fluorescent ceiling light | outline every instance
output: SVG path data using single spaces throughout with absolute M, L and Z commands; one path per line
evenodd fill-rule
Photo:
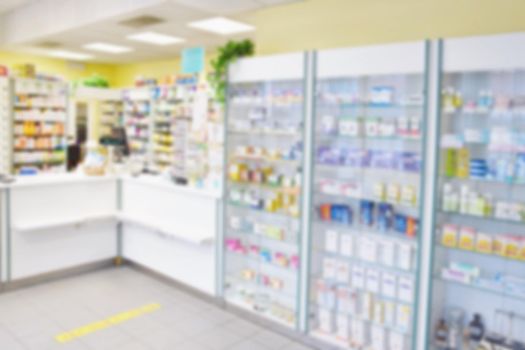
M 139 33 L 127 36 L 127 39 L 132 40 L 139 41 L 162 46 L 176 44 L 184 42 L 185 40 L 181 38 L 153 32 L 142 32 L 144 33 Z
M 223 35 L 228 35 L 246 32 L 252 31 L 256 28 L 248 24 L 221 17 L 214 17 L 207 19 L 198 21 L 190 22 L 187 26 L 194 28 L 218 34 Z
M 124 53 L 132 51 L 133 49 L 128 47 L 115 45 L 107 43 L 99 42 L 95 42 L 93 43 L 87 44 L 83 46 L 86 49 L 96 51 L 105 52 L 109 53 L 116 54 Z
M 54 50 L 48 52 L 47 55 L 52 57 L 59 58 L 74 60 L 87 60 L 93 58 L 94 56 L 87 54 L 82 53 L 63 50 Z

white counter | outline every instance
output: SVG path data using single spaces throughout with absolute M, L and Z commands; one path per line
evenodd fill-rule
M 138 263 L 191 286 L 212 295 L 215 295 L 216 266 L 215 242 L 218 236 L 220 205 L 220 193 L 178 186 L 161 178 L 149 176 L 136 177 L 122 177 L 122 204 L 120 213 L 123 224 L 123 256 L 127 259 Z
M 121 255 L 127 259 L 210 294 L 215 294 L 215 244 L 218 234 L 221 194 L 217 191 L 209 191 L 179 186 L 159 176 L 112 176 L 92 177 L 79 174 L 20 176 L 12 184 L 0 184 L 2 192 L 0 204 L 2 235 L 2 281 L 8 282 L 109 259 Z
M 112 181 L 116 181 L 117 177 L 112 175 L 102 176 L 87 176 L 82 174 L 72 173 L 66 174 L 51 174 L 32 176 L 18 176 L 15 181 L 9 184 L 3 184 L 5 187 L 12 188 L 43 186 L 58 185 L 64 185 L 78 183 L 88 183 Z
M 72 175 L 50 176 L 20 177 L 17 181 L 7 186 L 9 193 L 8 199 L 9 217 L 5 243 L 7 250 L 4 264 L 8 269 L 3 278 L 12 281 L 113 258 L 117 250 L 116 222 L 115 217 L 117 209 L 117 195 L 116 177 L 93 178 L 70 174 Z
M 133 176 L 128 175 L 124 175 L 119 178 L 126 181 L 135 181 L 142 184 L 157 187 L 163 190 L 167 190 L 174 194 L 185 194 L 189 195 L 209 197 L 215 199 L 220 199 L 221 195 L 220 191 L 216 190 L 202 189 L 189 187 L 175 184 L 171 181 L 160 176 L 147 175 Z

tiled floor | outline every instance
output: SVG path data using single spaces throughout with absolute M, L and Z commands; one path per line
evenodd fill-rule
M 128 267 L 104 270 L 12 292 L 0 294 L 0 350 L 95 349 L 133 350 L 137 349 L 226 350 L 308 350 L 308 348 L 280 335 L 251 323 L 176 288 Z M 160 303 L 160 309 L 102 330 L 96 331 L 63 344 L 56 341 L 54 336 L 150 303 Z

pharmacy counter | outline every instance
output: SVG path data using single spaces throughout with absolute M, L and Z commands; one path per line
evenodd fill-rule
M 215 241 L 217 236 L 221 194 L 178 186 L 160 177 L 143 175 L 139 177 L 123 176 L 90 177 L 76 174 L 42 175 L 32 177 L 19 177 L 13 184 L 0 184 L 0 224 L 2 228 L 1 281 L 14 282 L 46 274 L 109 261 L 118 256 L 207 293 L 215 295 Z
M 7 207 L 6 230 L 2 246 L 5 247 L 3 257 L 5 270 L 1 277 L 6 281 L 14 281 L 76 266 L 106 260 L 114 257 L 117 246 L 115 217 L 118 197 L 115 177 L 105 177 L 93 178 L 70 174 L 32 177 L 21 177 L 15 182 L 7 186 L 6 203 Z
M 218 235 L 220 204 L 220 193 L 181 187 L 159 177 L 147 176 L 135 177 L 121 177 L 121 203 L 120 218 L 122 222 L 122 253 L 123 257 L 169 277 L 212 295 L 216 293 L 216 261 L 215 242 Z

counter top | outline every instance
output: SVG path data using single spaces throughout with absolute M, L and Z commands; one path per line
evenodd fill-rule
M 202 189 L 179 185 L 175 184 L 171 180 L 167 179 L 162 176 L 148 175 L 132 176 L 128 175 L 124 175 L 119 178 L 125 181 L 133 181 L 141 184 L 155 186 L 160 187 L 167 190 L 191 195 L 195 195 L 211 197 L 217 199 L 221 199 L 221 194 L 218 190 Z
M 15 181 L 9 184 L 0 184 L 6 188 L 19 188 L 39 186 L 56 185 L 83 182 L 113 181 L 117 179 L 117 177 L 112 175 L 100 176 L 89 176 L 77 173 L 67 173 L 65 174 L 57 174 L 26 176 L 17 176 Z
M 81 173 L 66 173 L 64 174 L 57 174 L 26 176 L 17 176 L 15 181 L 11 183 L 0 183 L 0 190 L 11 188 L 15 189 L 20 188 L 78 183 L 83 182 L 115 181 L 119 179 L 126 181 L 130 181 L 146 185 L 160 187 L 166 190 L 184 194 L 211 197 L 217 199 L 221 199 L 221 193 L 217 190 L 201 189 L 178 185 L 174 183 L 170 180 L 160 175 L 147 175 L 143 174 L 138 176 L 123 175 L 88 176 Z

